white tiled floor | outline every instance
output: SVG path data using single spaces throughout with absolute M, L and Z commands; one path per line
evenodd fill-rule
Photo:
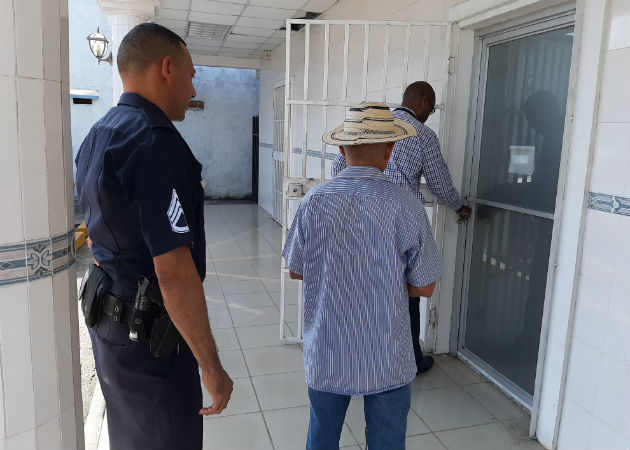
M 222 361 L 235 382 L 231 403 L 220 417 L 204 418 L 204 450 L 219 449 L 304 449 L 308 420 L 308 400 L 300 345 L 284 345 L 279 342 L 279 280 L 281 229 L 264 210 L 255 205 L 206 205 L 206 228 L 208 252 L 208 275 L 204 284 L 211 323 Z M 437 365 L 427 373 L 417 377 L 412 384 L 412 408 L 408 415 L 407 448 L 411 450 L 543 449 L 537 442 L 526 439 L 529 417 L 524 411 L 459 360 L 448 357 L 436 357 Z M 365 445 L 362 398 L 351 400 L 341 438 L 341 447 L 348 449 L 364 449 Z M 108 450 L 105 422 L 98 450 Z M 204 402 L 209 404 L 209 397 L 205 392 Z M 288 319 L 288 328 L 296 329 Z

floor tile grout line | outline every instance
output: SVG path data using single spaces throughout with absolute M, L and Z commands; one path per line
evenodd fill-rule
M 428 430 L 432 431 L 430 427 L 428 425 L 422 418 L 418 412 L 414 407 L 410 406 L 410 408 L 413 412 L 418 418 L 426 427 Z

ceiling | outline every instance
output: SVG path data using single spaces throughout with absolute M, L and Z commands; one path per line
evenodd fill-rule
M 306 12 L 323 13 L 338 1 L 335 0 L 161 0 L 154 21 L 172 30 L 184 38 L 191 53 L 196 54 L 259 59 L 263 57 L 265 51 L 273 50 L 285 41 L 285 30 L 279 30 L 285 26 L 285 19 L 306 17 Z M 230 30 L 224 40 L 216 40 L 216 34 L 224 35 L 228 26 Z M 201 35 L 209 37 L 198 37 L 200 28 L 206 31 Z

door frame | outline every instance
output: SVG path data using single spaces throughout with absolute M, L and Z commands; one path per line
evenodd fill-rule
M 542 374 L 546 349 L 553 287 L 557 256 L 566 178 L 566 167 L 569 157 L 569 143 L 572 132 L 573 102 L 573 91 L 575 84 L 577 65 L 576 45 L 580 43 L 578 37 L 574 36 L 561 158 L 551 243 L 537 363 L 534 393 L 530 403 L 521 395 L 517 395 L 520 388 L 479 359 L 462 350 L 465 333 L 467 305 L 474 219 L 474 213 L 466 226 L 464 243 L 458 246 L 458 258 L 464 262 L 464 269 L 460 275 L 461 289 L 459 296 L 459 314 L 453 316 L 452 326 L 458 330 L 451 335 L 457 338 L 452 343 L 451 349 L 463 360 L 485 376 L 503 392 L 531 412 L 530 436 L 534 436 L 536 432 L 537 415 L 540 402 Z M 474 34 L 473 65 L 471 83 L 465 165 L 467 169 L 463 185 L 467 198 L 475 198 L 476 194 L 481 138 L 489 48 L 493 45 L 572 25 L 577 29 L 575 4 L 567 4 L 479 30 Z

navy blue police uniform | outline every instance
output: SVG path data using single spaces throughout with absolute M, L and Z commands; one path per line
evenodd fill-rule
M 183 339 L 170 357 L 156 358 L 150 353 L 148 343 L 130 341 L 125 311 L 129 310 L 137 289 L 138 276 L 149 276 L 155 273 L 152 258 L 184 245 L 188 245 L 201 280 L 205 278 L 205 242 L 201 166 L 182 137 L 163 111 L 153 103 L 134 93 L 123 93 L 118 104 L 94 125 L 83 142 L 76 157 L 76 179 L 77 191 L 85 217 L 94 257 L 112 280 L 110 295 L 121 302 L 117 313 L 103 314 L 96 326 L 90 330 L 97 373 L 106 402 L 110 446 L 111 450 L 202 449 L 202 417 L 198 413 L 202 405 L 201 387 L 197 362 Z

